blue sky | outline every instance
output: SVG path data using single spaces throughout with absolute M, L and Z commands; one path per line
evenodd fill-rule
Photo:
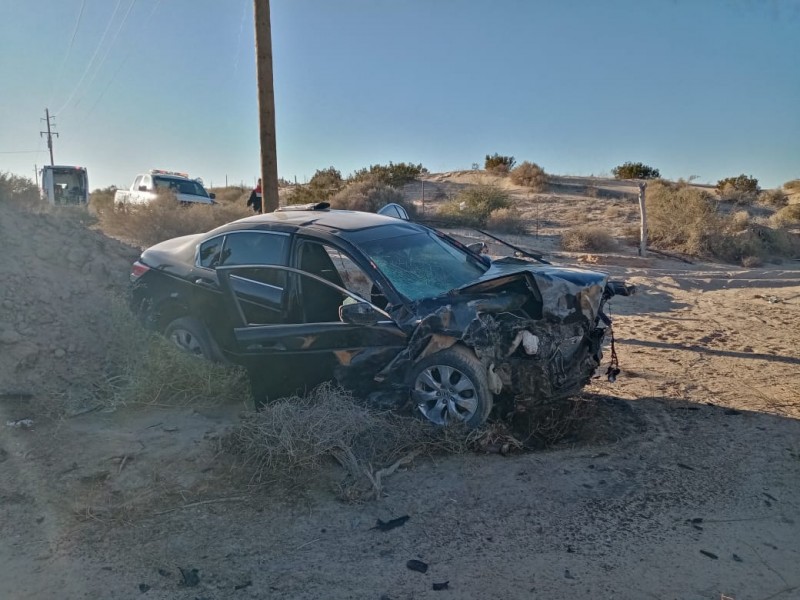
M 304 181 L 318 169 L 333 165 L 345 174 L 368 164 L 404 161 L 424 164 L 431 171 L 467 169 L 494 151 L 535 162 L 555 174 L 598 175 L 629 159 L 659 168 L 669 178 L 696 176 L 704 183 L 745 172 L 758 178 L 766 188 L 800 176 L 800 0 L 271 0 L 279 175 Z M 46 106 L 56 115 L 55 163 L 87 166 L 92 187 L 128 186 L 136 173 L 152 168 L 180 169 L 215 185 L 253 181 L 259 169 L 258 121 L 252 0 L 0 0 L 0 170 L 33 176 L 33 165 L 47 163 L 46 145 L 39 135 Z

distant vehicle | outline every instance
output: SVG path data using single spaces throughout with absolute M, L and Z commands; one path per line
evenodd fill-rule
M 168 240 L 146 249 L 132 267 L 132 305 L 150 327 L 163 333 L 181 349 L 207 359 L 237 363 L 248 369 L 256 401 L 284 396 L 331 379 L 384 406 L 405 406 L 410 398 L 420 414 L 436 424 L 460 422 L 475 428 L 488 417 L 496 397 L 542 401 L 576 394 L 590 380 L 601 360 L 603 339 L 612 322 L 602 310 L 613 295 L 629 295 L 633 288 L 597 272 L 545 265 L 514 257 L 493 260 L 470 249 L 439 231 L 395 217 L 350 211 L 329 210 L 327 202 L 314 205 L 284 207 L 273 213 L 245 218 L 203 233 Z
M 215 194 L 206 191 L 200 179 L 190 179 L 186 173 L 154 169 L 144 174 L 137 175 L 129 190 L 117 190 L 114 197 L 115 204 L 145 204 L 157 198 L 160 191 L 170 191 L 174 193 L 180 203 L 187 204 L 191 203 L 200 204 L 214 204 Z
M 41 195 L 42 199 L 53 205 L 87 205 L 89 197 L 88 177 L 86 168 L 77 166 L 53 165 L 55 166 L 44 166 L 41 171 Z

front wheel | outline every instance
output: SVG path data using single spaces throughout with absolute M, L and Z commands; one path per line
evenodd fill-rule
M 425 418 L 438 425 L 448 425 L 456 423 L 463 423 L 471 429 L 482 425 L 488 417 L 493 405 L 493 396 L 489 388 L 486 368 L 470 349 L 457 345 L 427 357 L 416 364 L 410 372 L 409 381 L 413 400 L 417 408 Z

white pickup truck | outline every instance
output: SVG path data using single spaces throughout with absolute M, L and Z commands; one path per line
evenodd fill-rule
M 129 190 L 117 190 L 114 199 L 115 204 L 144 204 L 150 202 L 158 197 L 159 192 L 173 192 L 180 203 L 214 204 L 215 194 L 206 191 L 200 180 L 189 179 L 188 174 L 161 170 L 152 170 L 148 173 L 137 175 Z

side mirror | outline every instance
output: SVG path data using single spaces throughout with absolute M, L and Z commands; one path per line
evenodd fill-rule
M 138 191 L 148 191 L 148 188 L 146 186 L 142 185 L 141 184 L 138 188 Z
M 377 214 L 388 216 L 408 221 L 409 217 L 408 213 L 404 207 L 398 204 L 394 203 L 389 203 L 377 211 Z
M 209 194 L 210 199 L 212 199 L 212 200 L 216 198 L 216 194 L 212 192 L 210 193 Z
M 339 307 L 339 315 L 342 322 L 350 324 L 365 326 L 375 325 L 381 319 L 382 315 L 371 305 L 365 302 L 354 302 L 345 304 Z

